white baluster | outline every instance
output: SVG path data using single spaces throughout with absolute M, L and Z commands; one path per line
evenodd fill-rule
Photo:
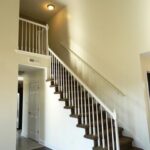
M 55 73 L 55 85 L 57 85 L 57 61 L 56 57 L 54 57 L 55 59 L 55 69 L 54 67 Z
M 58 91 L 60 91 L 60 64 L 58 60 L 58 68 L 57 66 L 58 72 L 57 70 L 58 76 Z
M 108 150 L 110 150 L 109 135 L 108 122 L 108 115 L 106 111 L 106 124 L 107 136 L 107 146 Z
M 36 30 L 36 25 L 34 26 L 35 30 L 35 54 L 37 51 L 37 37 L 36 39 L 37 35 L 37 31 L 36 33 L 37 28 Z
M 59 62 L 57 58 L 57 80 L 58 90 L 59 92 Z
M 29 22 L 29 52 L 31 52 L 31 24 Z
M 24 50 L 23 45 L 24 37 L 23 39 L 24 35 L 24 23 L 25 22 L 21 21 L 22 25 L 22 30 L 21 37 L 22 35 L 21 44 L 21 50 Z
M 55 56 L 53 54 L 53 74 L 54 84 L 55 86 Z
M 65 100 L 65 70 L 63 66 L 63 97 Z
M 61 63 L 61 71 L 60 69 L 61 75 L 61 92 L 63 92 L 63 67 Z
M 41 32 L 39 31 L 41 31 L 39 26 L 38 36 L 39 40 L 38 38 L 39 48 L 38 54 L 39 53 L 40 55 L 40 51 L 41 47 L 40 49 L 41 44 L 40 42 L 41 36 Z
M 71 106 L 71 97 L 70 92 L 71 94 L 70 87 L 70 80 L 69 82 L 70 73 L 68 71 L 67 81 L 68 79 L 68 94 L 69 106 Z
M 58 83 L 57 70 L 57 60 L 55 56 L 55 74 L 56 78 L 55 81 L 55 85 L 59 84 Z
M 35 49 L 34 48 L 35 43 L 34 45 L 34 38 L 35 34 L 34 29 L 34 23 L 32 26 L 32 51 L 34 54 Z
M 120 150 L 119 137 L 118 132 L 118 128 L 117 119 L 116 112 L 114 110 L 115 118 L 114 116 L 115 120 L 114 119 L 115 126 L 115 130 L 116 144 L 116 150 Z
M 51 79 L 53 79 L 53 55 L 51 53 Z
M 71 97 L 71 106 L 74 106 L 74 102 L 73 98 L 74 100 L 73 91 L 73 77 L 72 74 L 70 78 L 71 78 L 70 84 L 71 82 L 71 86 L 70 90 L 71 89 L 70 91 L 71 95 L 70 93 Z
M 85 125 L 87 125 L 87 103 L 86 105 L 87 100 L 86 97 L 87 99 L 86 94 L 86 90 L 84 88 L 84 106 L 85 110 L 84 108 L 85 112 L 84 110 L 85 121 Z
M 75 114 L 78 114 L 77 110 L 77 106 L 76 102 L 77 98 L 76 93 L 76 82 L 75 77 L 73 81 L 74 85 L 73 83 L 74 87 L 74 93 L 73 91 L 74 95 L 74 105 L 75 109 L 73 110 L 75 110 Z
M 103 111 L 102 106 L 100 107 L 101 111 L 101 128 L 102 132 L 101 130 L 102 134 L 102 147 L 105 148 L 105 143 L 104 130 L 104 126 L 103 115 Z
M 83 90 L 82 85 L 80 89 L 81 95 L 81 124 L 85 124 L 84 114 L 83 116 L 84 113 L 83 104 Z
M 26 21 L 26 25 L 25 36 L 25 51 L 27 51 L 27 23 Z
M 93 125 L 93 135 L 96 135 L 96 130 L 95 117 L 94 104 L 94 98 L 92 98 L 92 111 L 93 123 L 92 121 Z
M 41 33 L 41 54 L 43 54 L 43 32 L 44 28 L 42 28 Z
M 112 146 L 113 150 L 115 150 L 114 139 L 114 130 L 113 123 L 113 119 L 111 117 L 111 125 L 112 137 Z
M 89 114 L 93 112 L 91 112 L 90 103 L 90 96 L 88 92 L 88 109 L 89 117 L 88 115 L 89 127 L 89 134 L 92 134 L 91 119 L 91 114 Z
M 99 112 L 98 103 L 96 103 L 96 110 L 97 124 L 97 133 L 98 141 L 97 139 L 98 145 L 99 146 L 101 146 L 100 139 L 100 133 L 99 122 L 100 124 L 99 119 Z
M 79 84 L 77 80 L 77 111 L 79 115 L 80 113 L 80 103 L 79 102 L 80 96 L 79 93 L 80 95 L 79 91 L 80 93 L 79 88 Z
M 67 77 L 67 72 L 65 68 L 65 93 L 66 97 L 65 95 L 66 99 L 68 99 L 67 90 L 68 92 L 68 85 L 67 80 L 68 82 Z
M 46 43 L 45 41 L 46 47 L 46 53 L 44 54 L 48 55 L 48 33 L 49 27 L 47 23 L 46 28 L 46 35 L 45 33 L 46 39 Z

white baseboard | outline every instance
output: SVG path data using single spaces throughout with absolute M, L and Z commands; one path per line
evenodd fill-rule
M 39 144 L 44 145 L 42 146 L 46 146 L 45 143 L 45 141 L 41 139 L 39 139 Z
M 26 137 L 24 138 L 28 138 L 28 133 L 24 132 L 21 132 L 21 136 Z

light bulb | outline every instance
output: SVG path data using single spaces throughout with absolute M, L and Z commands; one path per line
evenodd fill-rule
M 47 6 L 48 10 L 53 11 L 55 9 L 54 5 L 50 4 L 48 5 Z

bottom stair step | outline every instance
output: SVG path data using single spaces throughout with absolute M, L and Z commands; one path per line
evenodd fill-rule
M 129 150 L 143 150 L 143 149 L 135 147 L 133 147 Z
M 101 147 L 93 147 L 93 150 L 108 150 Z
M 126 137 L 122 136 L 124 137 L 119 138 L 120 142 L 120 149 L 123 150 L 130 150 L 132 147 L 132 143 L 133 139 L 129 137 Z
M 132 143 L 133 139 L 129 137 L 122 136 L 121 138 L 120 136 L 120 150 L 142 150 L 140 149 L 136 149 L 132 148 Z M 93 150 L 108 150 L 108 148 L 103 148 L 99 146 L 97 147 L 93 147 Z M 91 137 L 85 137 L 91 139 L 93 138 Z M 112 148 L 110 145 L 110 150 L 112 150 Z
M 84 137 L 92 140 L 97 140 L 97 136 L 91 135 L 84 135 Z

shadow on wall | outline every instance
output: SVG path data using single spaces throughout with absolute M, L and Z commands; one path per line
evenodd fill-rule
M 70 61 L 70 60 L 69 52 L 67 56 L 66 49 L 60 44 L 63 43 L 68 47 L 70 46 L 69 39 L 68 22 L 67 7 L 64 7 L 48 22 L 49 26 L 49 47 L 64 61 L 68 64 L 71 64 L 69 63 Z
M 49 26 L 49 47 L 64 61 L 73 71 L 92 91 L 99 97 L 113 110 L 114 109 L 114 105 L 117 105 L 116 100 L 121 98 L 124 96 L 121 92 L 117 90 L 108 82 L 93 69 L 93 67 L 91 67 L 85 63 L 86 62 L 72 50 L 70 49 L 71 45 L 70 41 L 69 24 L 69 19 L 71 19 L 68 12 L 67 7 L 64 7 L 48 22 Z M 113 104 L 109 106 L 109 100 L 115 101 L 114 102 Z

